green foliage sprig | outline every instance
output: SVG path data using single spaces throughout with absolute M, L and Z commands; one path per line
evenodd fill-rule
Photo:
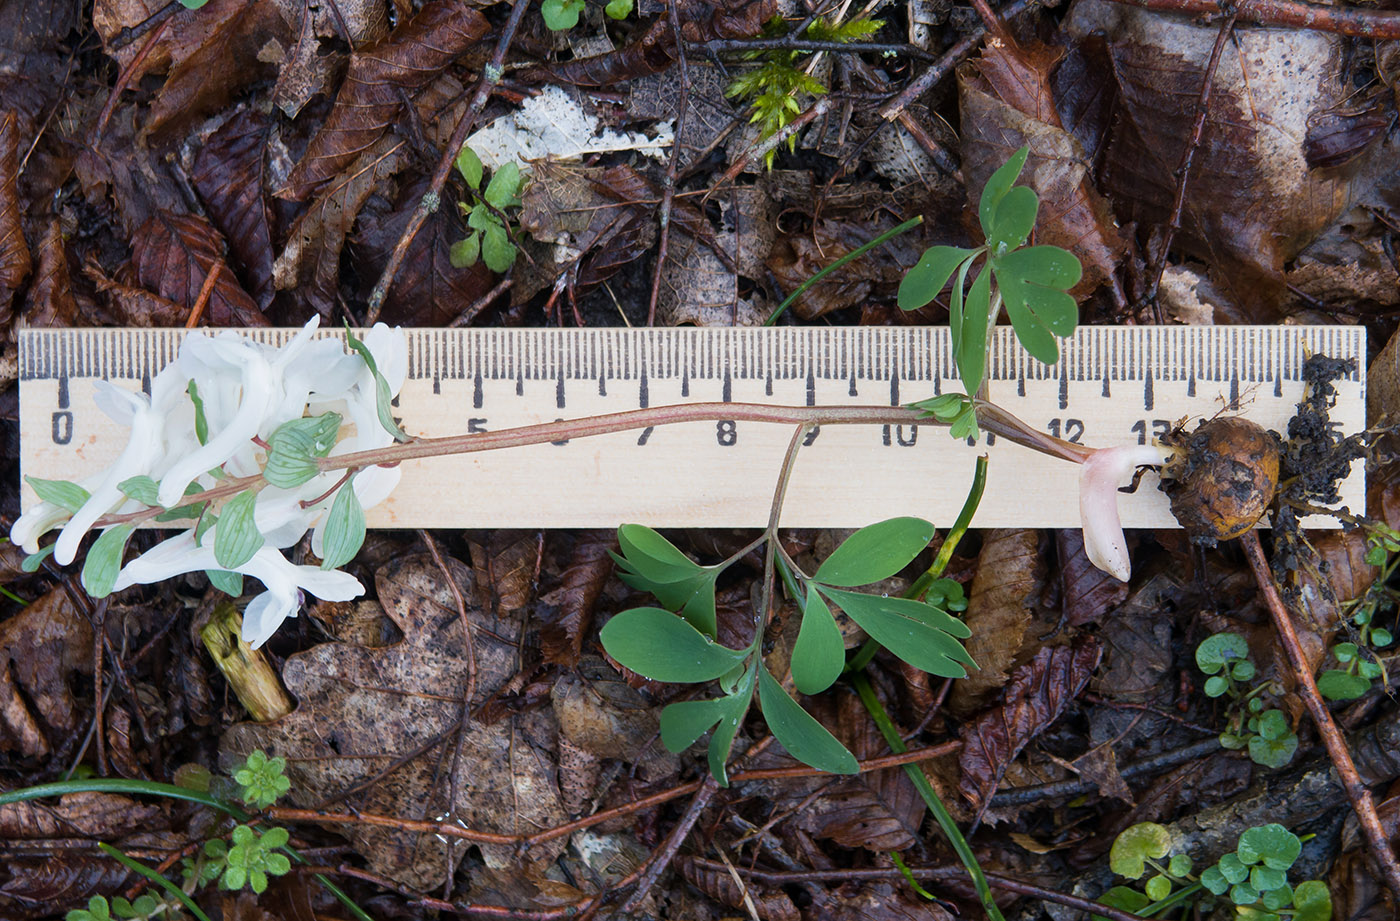
M 805 98 L 823 95 L 829 91 L 824 84 L 799 67 L 810 52 L 797 50 L 775 49 L 746 53 L 748 59 L 761 61 L 758 67 L 735 78 L 725 90 L 725 95 L 752 107 L 751 123 L 759 125 L 761 140 L 766 140 L 785 128 L 803 111 Z M 883 21 L 860 16 L 842 24 L 823 17 L 816 18 L 803 33 L 805 39 L 846 44 L 871 38 L 883 25 Z M 786 35 L 789 27 L 781 16 L 776 16 L 765 25 L 763 35 L 767 38 L 779 38 Z M 771 169 L 776 155 L 776 149 L 765 153 L 765 166 Z M 789 150 L 795 150 L 796 140 L 795 135 L 787 140 Z
M 1370 531 L 1364 562 L 1380 569 L 1380 573 L 1362 596 L 1345 604 L 1343 609 L 1352 626 L 1352 640 L 1334 645 L 1331 652 L 1342 668 L 1325 670 L 1317 679 L 1319 692 L 1328 699 L 1342 701 L 1357 699 L 1368 691 L 1376 679 L 1386 680 L 1386 670 L 1376 651 L 1390 646 L 1393 641 L 1392 631 L 1375 623 L 1378 616 L 1396 609 L 1400 595 L 1391 584 L 1400 563 L 1400 532 L 1379 523 L 1363 524 Z
M 576 26 L 586 6 L 585 0 L 542 0 L 541 11 L 546 27 L 552 31 L 568 31 Z M 633 12 L 634 0 L 608 0 L 604 7 L 605 14 L 610 18 L 616 20 L 623 20 Z
M 453 266 L 459 268 L 473 266 L 480 258 L 492 272 L 503 273 L 513 265 L 517 256 L 517 249 L 510 239 L 506 222 L 508 209 L 520 207 L 519 196 L 523 183 L 519 167 L 511 161 L 496 169 L 482 191 L 485 167 L 474 151 L 464 146 L 456 159 L 456 167 L 472 193 L 472 202 L 459 202 L 459 208 L 466 217 L 469 230 L 467 237 L 451 246 L 450 257 Z
M 1197 647 L 1195 658 L 1198 668 L 1208 677 L 1203 689 L 1208 697 L 1228 699 L 1227 727 L 1219 737 L 1222 746 L 1231 750 L 1246 749 L 1254 763 L 1273 768 L 1283 767 L 1291 761 L 1298 747 L 1298 739 L 1284 713 L 1277 709 L 1265 709 L 1261 696 L 1276 690 L 1272 681 L 1250 686 L 1257 673 L 1244 638 L 1234 633 L 1217 633 L 1208 638 Z
M 755 693 L 770 731 L 794 758 L 831 773 L 852 773 L 858 768 L 854 756 L 792 698 L 762 661 L 762 624 L 748 647 L 736 650 L 716 642 L 715 580 L 740 554 L 715 566 L 698 565 L 657 532 L 636 524 L 619 528 L 620 554 L 614 554 L 624 582 L 655 595 L 665 608 L 634 608 L 615 615 L 603 628 L 600 636 L 607 653 L 630 670 L 654 680 L 678 683 L 719 682 L 720 697 L 671 704 L 661 712 L 661 737 L 668 750 L 682 752 L 713 728 L 708 758 L 712 775 L 726 783 L 725 760 Z M 949 613 L 967 607 L 962 587 L 950 579 L 934 580 L 924 601 L 851 591 L 901 572 L 927 546 L 935 531 L 929 522 L 915 518 L 896 518 L 863 528 L 848 537 L 810 577 L 779 553 L 778 566 L 803 615 L 792 655 L 792 679 L 799 693 L 816 694 L 830 687 L 846 666 L 844 642 L 829 605 L 836 604 L 876 641 L 913 666 L 942 676 L 962 677 L 973 663 L 960 641 L 972 635 L 966 625 Z
M 1078 306 L 1068 292 L 1082 277 L 1082 267 L 1074 254 L 1053 245 L 1023 247 L 1034 226 L 1040 201 L 1032 188 L 1014 185 L 1026 162 L 1029 148 L 1023 147 L 991 175 L 982 191 L 977 212 L 986 243 L 973 249 L 949 246 L 931 246 L 901 281 L 896 302 L 906 311 L 926 306 L 954 278 L 950 303 L 950 329 L 954 357 L 967 396 L 976 396 L 983 384 L 992 332 L 1004 304 L 1018 340 L 1034 358 L 1049 365 L 1059 361 L 1057 338 L 1071 335 L 1077 326 Z M 976 437 L 974 404 L 952 394 L 916 405 L 953 426 L 953 437 Z M 967 289 L 967 279 L 980 259 L 983 266 Z
M 1103 904 L 1150 917 L 1159 917 L 1171 909 L 1198 906 L 1202 915 L 1212 909 L 1217 898 L 1233 906 L 1237 917 L 1251 921 L 1328 921 L 1332 910 L 1329 890 L 1322 881 L 1305 881 L 1294 887 L 1287 882 L 1288 873 L 1301 853 L 1302 841 L 1279 823 L 1248 828 L 1239 838 L 1235 850 L 1223 855 L 1197 877 L 1192 874 L 1193 862 L 1187 854 L 1175 853 L 1171 831 L 1156 823 L 1140 823 L 1122 831 L 1110 850 L 1110 867 L 1115 874 L 1131 880 L 1145 880 L 1142 891 L 1126 886 L 1115 886 L 1098 898 Z

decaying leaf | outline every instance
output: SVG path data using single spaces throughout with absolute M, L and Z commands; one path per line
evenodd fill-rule
M 579 534 L 559 579 L 559 586 L 540 598 L 540 607 L 549 613 L 541 612 L 540 643 L 543 660 L 547 663 L 569 666 L 577 664 L 594 615 L 596 604 L 613 569 L 613 562 L 608 552 L 617 546 L 613 530 L 587 530 Z
M 792 310 L 803 319 L 812 319 L 832 311 L 858 305 L 868 300 L 876 289 L 893 290 L 902 278 L 907 267 L 918 261 L 919 252 L 913 244 L 902 238 L 896 238 L 825 277 L 821 284 L 812 287 L 793 303 Z M 793 291 L 814 274 L 895 225 L 890 219 L 867 220 L 821 220 L 810 232 L 790 235 L 779 241 L 767 262 L 783 291 Z
M 747 911 L 750 905 L 761 921 L 800 921 L 802 915 L 787 894 L 779 890 L 772 890 L 750 883 L 741 885 L 731 873 L 708 864 L 701 864 L 690 858 L 677 859 L 678 868 L 686 881 L 712 898 L 738 911 Z
M 1048 647 L 1041 650 L 1032 661 L 1015 672 L 1007 689 L 1005 703 L 985 714 L 963 731 L 964 746 L 958 759 L 962 774 L 959 790 L 972 806 L 979 808 L 987 803 L 1010 764 L 1027 744 L 1051 725 L 1087 684 L 1102 655 L 1097 640 L 1087 639 L 1072 647 Z
M 1063 609 L 1066 622 L 1074 627 L 1096 622 L 1128 597 L 1129 585 L 1117 579 L 1090 563 L 1084 551 L 1083 532 L 1076 529 L 1061 529 L 1054 532 L 1059 555 L 1059 578 Z
M 7 840 L 40 839 L 66 837 L 90 837 L 107 840 L 115 840 L 137 831 L 150 831 L 163 826 L 160 807 L 147 803 L 142 803 L 122 795 L 86 792 L 63 795 L 56 804 L 40 802 L 23 802 L 0 806 L 0 832 Z
M 15 110 L 5 110 L 0 115 L 0 325 L 7 323 L 11 315 L 11 306 L 16 290 L 28 275 L 31 268 L 31 256 L 21 228 L 22 205 L 19 198 L 18 178 L 21 117 Z
M 77 304 L 73 294 L 65 244 L 59 219 L 55 215 L 44 222 L 44 233 L 38 247 L 37 267 L 26 298 L 25 319 L 33 327 L 56 327 L 76 325 L 78 312 Z
M 78 728 L 80 716 L 70 683 L 74 673 L 91 674 L 92 629 L 86 620 L 78 614 L 64 589 L 55 588 L 0 624 L 0 750 L 14 751 L 26 758 L 47 755 L 58 742 Z
M 132 82 L 137 81 L 146 74 L 164 72 L 175 62 L 184 60 L 205 44 L 231 18 L 239 15 L 248 4 L 243 0 L 210 0 L 198 9 L 178 8 L 163 31 L 151 44 L 140 65 L 132 74 Z M 114 40 L 121 36 L 123 30 L 138 28 L 168 5 L 162 0 L 95 0 L 92 6 L 92 23 L 102 40 L 104 49 L 122 67 L 127 67 L 141 51 L 145 41 L 127 41 L 121 48 L 113 48 Z M 48 4 L 60 8 L 66 4 Z
M 1115 274 L 1128 250 L 1105 201 L 1094 186 L 1090 159 L 1079 141 L 1063 127 L 1055 105 L 1051 77 L 1062 53 L 1040 43 L 1019 44 L 1000 41 L 988 44 L 978 58 L 958 70 L 958 83 L 962 110 L 963 163 L 970 199 L 975 201 L 990 174 L 1022 145 L 1031 148 L 1021 179 L 1041 197 L 1034 242 L 1064 247 L 1078 257 L 1084 268 L 1083 279 L 1074 290 L 1084 296 L 1106 283 L 1114 286 L 1118 303 L 1125 301 Z
M 489 25 L 479 12 L 453 0 L 433 0 L 385 41 L 355 52 L 331 112 L 278 195 L 301 201 L 330 181 L 380 140 L 401 111 L 405 94 L 411 94 L 429 84 L 459 55 L 487 33 Z
M 528 604 L 532 596 L 539 566 L 542 536 L 534 531 L 499 529 L 484 535 L 484 540 L 470 540 L 469 544 L 476 585 L 478 603 L 486 609 L 495 608 L 500 615 L 522 609 Z
M 766 319 L 767 303 L 759 287 L 740 289 L 745 280 L 762 278 L 775 233 L 772 199 L 758 186 L 739 188 L 718 197 L 721 214 L 721 229 L 709 242 L 672 230 L 667 263 L 662 270 L 657 319 L 665 325 L 730 326 L 756 325 Z
M 954 685 L 950 700 L 951 709 L 961 716 L 977 711 L 990 695 L 1006 683 L 1011 666 L 1022 647 L 1032 616 L 1029 607 L 1043 577 L 1043 564 L 1039 555 L 1039 532 L 1026 529 L 996 529 L 988 532 L 984 540 L 964 619 L 973 632 L 965 645 L 969 654 L 979 667 Z
M 223 758 L 233 762 L 256 747 L 287 759 L 294 803 L 307 806 L 363 782 L 369 786 L 347 798 L 350 805 L 363 811 L 423 820 L 447 815 L 475 829 L 528 834 L 567 820 L 557 790 L 552 754 L 539 746 L 552 743 L 554 733 L 541 713 L 528 713 L 487 725 L 471 722 L 454 761 L 464 691 L 469 673 L 463 629 L 452 594 L 430 556 L 420 555 L 393 560 L 375 574 L 379 600 L 404 633 L 401 643 L 372 650 L 344 643 L 325 643 L 288 659 L 282 680 L 300 702 L 297 710 L 273 724 L 237 724 L 223 736 Z M 465 852 L 434 837 L 356 823 L 344 829 L 374 871 L 422 891 L 442 885 Z M 515 673 L 521 621 L 497 616 L 477 606 L 471 571 L 457 560 L 447 561 L 468 608 L 475 649 L 476 703 L 486 699 Z M 480 848 L 488 866 L 520 866 L 513 848 L 491 845 Z M 526 862 L 552 861 L 561 843 L 532 848 Z M 442 741 L 400 766 L 395 763 L 437 737 Z
M 211 271 L 218 265 L 219 275 L 204 313 L 206 322 L 218 326 L 266 326 L 269 322 L 223 262 L 223 241 L 218 232 L 205 220 L 197 216 L 159 211 L 136 234 L 133 241 L 132 263 L 138 280 L 141 285 L 184 307 L 187 312 L 193 308 L 199 293 Z
M 94 254 L 90 254 L 82 267 L 83 274 L 93 283 L 98 294 L 104 297 L 109 311 L 125 325 L 140 327 L 177 327 L 183 325 L 189 314 L 188 308 L 137 285 L 128 284 L 110 277 L 103 271 Z M 126 278 L 132 274 L 129 266 L 120 275 Z
M 1344 39 L 1326 32 L 1237 26 L 1221 57 L 1214 78 L 1205 130 L 1193 160 L 1178 245 L 1212 264 L 1217 276 L 1239 294 L 1254 279 L 1278 280 L 1285 262 L 1335 218 L 1348 201 L 1348 177 L 1337 171 L 1309 171 L 1304 147 L 1310 117 L 1339 103 L 1349 90 L 1341 80 Z M 1109 145 L 1104 171 L 1105 187 L 1136 222 L 1161 225 L 1167 221 L 1177 185 L 1177 171 L 1193 121 L 1206 65 L 1220 29 L 1216 26 L 1097 0 L 1077 4 L 1065 30 L 1076 39 L 1092 34 L 1105 34 L 1119 96 L 1119 114 Z
M 247 109 L 234 116 L 211 135 L 197 154 L 191 179 L 203 202 L 212 221 L 228 242 L 230 250 L 236 257 L 235 269 L 260 309 L 266 310 L 274 295 L 271 219 L 264 197 L 265 177 L 265 151 L 269 126 L 267 118 L 253 109 Z
M 678 758 L 660 746 L 659 711 L 621 678 L 620 674 L 597 657 L 587 657 L 574 673 L 560 673 L 551 690 L 551 700 L 561 735 L 582 750 L 600 759 L 613 759 L 639 765 L 642 778 L 648 780 L 674 775 L 678 770 Z
M 104 856 L 89 856 L 68 852 L 40 858 L 23 858 L 6 860 L 2 873 L 7 879 L 0 887 L 0 910 L 9 912 L 13 908 L 5 902 L 11 898 L 39 911 L 57 905 L 85 903 L 91 896 L 112 892 L 127 881 L 129 873 L 125 868 Z M 10 917 L 20 917 L 18 912 Z

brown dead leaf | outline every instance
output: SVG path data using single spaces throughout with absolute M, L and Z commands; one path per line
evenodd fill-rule
M 1214 74 L 1206 126 L 1194 157 L 1177 246 L 1208 261 L 1241 303 L 1258 303 L 1259 297 L 1239 296 L 1260 279 L 1278 282 L 1285 263 L 1335 218 L 1350 197 L 1346 170 L 1309 171 L 1305 153 L 1308 119 L 1340 102 L 1348 91 L 1341 78 L 1344 38 L 1320 32 L 1237 26 Z M 1166 223 L 1177 188 L 1177 170 L 1194 120 L 1205 68 L 1219 32 L 1218 27 L 1098 0 L 1078 4 L 1065 27 L 1070 36 L 1106 35 L 1120 103 L 1102 174 L 1106 189 L 1133 220 L 1146 225 Z
M 103 855 L 94 857 L 70 852 L 61 852 L 42 859 L 24 858 L 6 861 L 4 870 L 0 874 L 8 878 L 0 890 L 0 911 L 6 910 L 5 897 L 41 908 L 51 908 L 55 906 L 85 904 L 90 896 L 110 893 L 126 883 L 130 871 Z
M 615 533 L 610 529 L 596 529 L 579 532 L 567 562 L 559 576 L 559 586 L 540 598 L 540 647 L 544 663 L 573 666 L 578 663 L 584 640 L 591 626 L 596 606 L 613 568 L 609 551 L 617 547 Z
M 830 312 L 866 302 L 877 288 L 888 292 L 898 285 L 908 267 L 918 261 L 919 255 L 915 245 L 896 239 L 837 270 L 802 295 L 791 307 L 802 319 L 812 319 Z M 893 227 L 895 222 L 887 218 L 867 220 L 820 220 L 810 232 L 786 236 L 776 244 L 767 264 L 784 292 L 794 290 L 814 274 Z
M 676 859 L 677 867 L 685 880 L 711 898 L 737 910 L 746 912 L 750 904 L 761 921 L 800 921 L 802 915 L 787 894 L 779 890 L 768 891 L 751 881 L 741 885 L 734 874 L 706 863 L 701 865 L 693 858 L 685 856 Z
M 66 249 L 59 218 L 51 215 L 43 224 L 45 229 L 38 248 L 38 265 L 26 298 L 25 319 L 30 326 L 39 328 L 77 325 L 78 307 L 73 294 Z
M 854 893 L 842 893 L 836 900 L 836 910 L 831 916 L 831 921 L 954 921 L 954 917 L 941 904 L 928 902 L 913 894 L 906 884 L 887 881 L 861 883 Z
M 270 42 L 285 43 L 291 39 L 284 21 L 270 3 L 251 3 L 244 6 L 221 23 L 202 45 L 174 64 L 164 85 L 153 100 L 142 134 L 157 146 L 165 146 L 178 140 L 190 126 L 206 116 L 224 110 L 237 93 L 251 84 L 269 78 L 275 70 L 271 63 L 261 60 L 259 51 Z
M 956 714 L 965 716 L 979 709 L 990 696 L 1007 682 L 1010 669 L 1023 644 L 1026 630 L 1032 619 L 1030 608 L 1044 575 L 1044 566 L 1039 554 L 1039 532 L 1028 529 L 994 529 L 986 534 L 969 596 L 968 608 L 964 619 L 973 632 L 965 647 L 979 668 L 954 684 L 949 707 Z
M 1037 243 L 1061 246 L 1076 254 L 1085 269 L 1083 279 L 1074 291 L 1081 297 L 1108 283 L 1119 289 L 1115 272 L 1129 250 L 1105 202 L 1093 184 L 1091 161 L 1080 142 L 1063 127 L 1053 99 L 1052 74 L 1063 52 L 1036 42 L 1020 43 L 988 42 L 980 56 L 957 70 L 962 113 L 963 167 L 970 199 L 975 202 L 988 177 L 1022 145 L 1031 148 L 1021 179 L 1038 193 L 1041 200 L 1035 238 Z M 1121 290 L 1114 301 L 1125 302 Z
M 331 112 L 277 195 L 302 201 L 342 171 L 381 139 L 401 110 L 404 95 L 414 93 L 435 79 L 455 58 L 485 35 L 490 26 L 479 12 L 453 0 L 432 0 L 413 18 L 399 27 L 387 40 L 354 52 L 346 76 Z
M 1067 623 L 1076 626 L 1098 622 L 1101 617 L 1123 602 L 1128 596 L 1129 586 L 1091 564 L 1085 555 L 1082 531 L 1077 529 L 1060 529 L 1055 532 L 1059 561 L 1059 579 L 1064 615 Z
M 451 247 L 467 234 L 453 208 L 441 207 L 431 214 L 410 242 L 385 302 L 381 318 L 385 323 L 412 326 L 446 326 L 491 289 L 494 276 L 482 261 L 464 269 L 453 266 L 450 257 Z M 387 213 L 361 219 L 356 241 L 364 266 L 364 277 L 378 277 L 428 186 L 426 177 L 402 190 L 396 209 Z
M 540 564 L 540 555 L 542 548 L 542 535 L 536 531 L 497 529 L 485 534 L 485 540 L 468 540 L 475 578 L 478 604 L 488 609 L 494 607 L 500 616 L 524 608 L 531 599 Z
M 1104 664 L 1095 680 L 1095 690 L 1106 698 L 1127 703 L 1146 703 L 1162 691 L 1162 683 L 1173 664 L 1171 641 L 1173 630 L 1172 618 L 1163 615 L 1182 594 L 1181 584 L 1171 575 L 1157 574 L 1140 587 L 1102 626 L 1099 636 L 1104 648 Z
M 762 279 L 776 233 L 774 203 L 766 189 L 762 185 L 736 188 L 732 193 L 718 196 L 721 218 L 719 232 L 699 238 L 672 230 L 667 263 L 662 269 L 657 318 L 660 325 L 735 326 L 759 325 L 766 318 L 767 304 L 760 288 L 740 291 L 742 279 Z
M 141 803 L 122 795 L 103 793 L 75 793 L 62 796 L 56 805 L 30 801 L 0 806 L 0 834 L 10 840 L 83 837 L 105 840 L 119 839 L 133 832 L 155 830 L 166 827 L 159 806 Z
M 73 673 L 91 674 L 92 631 L 88 621 L 78 614 L 64 589 L 54 588 L 0 624 L 0 701 L 0 749 L 16 751 L 23 757 L 36 757 L 49 754 L 53 741 L 77 730 L 80 719 L 70 684 Z
M 264 198 L 265 178 L 265 152 L 270 125 L 266 117 L 251 108 L 240 112 L 212 133 L 196 155 L 191 180 L 204 203 L 211 220 L 228 242 L 230 250 L 236 257 L 236 272 L 259 307 L 266 311 L 274 296 L 271 218 Z
M 837 778 L 825 786 L 822 795 L 810 803 L 805 801 L 811 790 L 793 787 L 780 797 L 780 809 L 799 809 L 794 821 L 800 828 L 816 837 L 829 839 L 841 847 L 858 847 L 873 851 L 903 850 L 916 844 L 926 808 L 916 789 L 901 767 Z M 875 757 L 888 751 L 883 737 L 855 695 L 846 693 L 837 698 L 830 718 L 823 712 L 814 713 L 847 747 L 859 760 Z M 820 712 L 825 698 L 810 702 Z
M 584 659 L 576 671 L 561 673 L 551 689 L 551 700 L 561 736 L 582 750 L 599 759 L 612 759 L 638 765 L 640 775 L 647 781 L 673 775 L 679 770 L 678 758 L 660 745 L 659 711 L 600 658 L 590 656 Z
M 127 284 L 107 276 L 103 271 L 94 254 L 90 254 L 82 269 L 84 274 L 95 286 L 97 293 L 107 298 L 107 305 L 112 315 L 123 325 L 142 327 L 182 327 L 188 316 L 188 309 L 142 287 Z M 128 265 L 122 275 L 128 276 L 132 273 Z
M 138 282 L 143 286 L 182 306 L 187 314 L 193 308 L 201 288 L 215 266 L 219 266 L 219 275 L 204 313 L 204 321 L 213 326 L 267 326 L 269 322 L 223 262 L 224 240 L 203 217 L 159 211 L 137 232 L 133 240 L 132 262 Z
M 980 808 L 989 801 L 1005 772 L 1024 747 L 1051 725 L 1086 686 L 1099 662 L 1102 650 L 1096 639 L 1088 638 L 1073 647 L 1049 647 L 1042 649 L 1030 663 L 1016 670 L 1007 689 L 1005 703 L 984 714 L 963 731 L 964 747 L 958 757 L 962 774 L 959 790 L 973 807 Z
M 414 819 L 430 819 L 447 814 L 475 829 L 527 834 L 567 820 L 558 796 L 552 753 L 540 746 L 553 743 L 552 723 L 541 712 L 527 713 L 489 725 L 474 722 L 467 729 L 455 775 L 449 776 L 457 735 L 449 731 L 443 742 L 378 779 L 373 779 L 403 757 L 458 724 L 468 671 L 463 630 L 452 594 L 430 556 L 416 555 L 388 562 L 375 574 L 379 600 L 405 634 L 401 643 L 371 650 L 344 643 L 325 643 L 289 658 L 282 675 L 286 686 L 299 698 L 298 710 L 271 724 L 236 724 L 222 739 L 223 758 L 231 763 L 256 747 L 287 758 L 294 803 L 308 806 L 364 781 L 371 784 L 347 800 L 356 809 Z M 367 860 L 370 869 L 421 891 L 438 887 L 452 872 L 466 849 L 445 844 L 434 836 L 353 824 L 343 830 Z M 463 597 L 468 600 L 474 643 L 478 703 L 492 694 L 516 672 L 521 622 L 492 615 L 471 602 L 475 595 L 471 570 L 454 558 L 447 561 Z M 518 859 L 511 847 L 481 846 L 487 865 L 516 867 Z M 563 843 L 533 848 L 527 859 L 549 862 Z M 449 790 L 456 788 L 457 800 L 449 803 Z
M 154 40 L 139 67 L 132 73 L 131 81 L 134 85 L 145 74 L 165 72 L 174 62 L 183 61 L 210 40 L 228 20 L 240 14 L 247 4 L 245 0 L 210 0 L 199 9 L 177 9 L 160 35 Z M 130 64 L 149 39 L 150 32 L 118 49 L 113 49 L 113 42 L 123 30 L 138 27 L 168 5 L 162 0 L 95 0 L 92 9 L 92 22 L 103 43 L 103 50 L 123 68 Z M 65 4 L 51 4 L 57 7 Z
M 22 209 L 18 187 L 20 128 L 21 118 L 13 109 L 0 112 L 0 326 L 7 324 L 11 316 L 13 298 L 16 290 L 32 269 L 30 253 L 23 235 L 21 223 Z

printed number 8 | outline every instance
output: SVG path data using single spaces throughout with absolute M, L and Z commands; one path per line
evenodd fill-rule
M 732 446 L 736 444 L 737 438 L 736 423 L 732 420 L 722 420 L 717 423 L 717 441 L 720 446 Z

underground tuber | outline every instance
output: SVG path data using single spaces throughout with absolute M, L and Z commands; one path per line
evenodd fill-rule
M 1280 450 L 1277 436 L 1257 424 L 1239 417 L 1221 417 L 1203 423 L 1193 433 L 1181 435 L 1176 443 L 1180 451 L 1164 472 L 1163 489 L 1169 494 L 1172 512 L 1195 542 L 1210 546 L 1242 535 L 1257 523 L 1273 500 L 1278 481 Z

